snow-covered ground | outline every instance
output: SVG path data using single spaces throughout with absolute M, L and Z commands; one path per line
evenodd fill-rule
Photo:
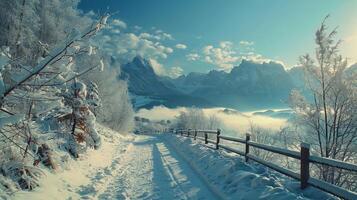
M 81 157 L 80 161 L 73 161 L 69 164 L 70 169 L 55 173 L 45 171 L 46 177 L 43 178 L 40 187 L 30 192 L 22 191 L 15 194 L 14 199 L 27 199 L 31 200 L 50 199 L 216 199 L 218 198 L 201 179 L 181 157 L 158 135 L 138 135 L 134 138 L 129 136 L 127 137 L 118 137 L 118 133 L 112 132 L 111 130 L 101 127 L 99 132 L 105 135 L 102 147 L 98 151 L 92 150 L 87 152 L 85 156 Z
M 20 200 L 26 199 L 29 200 L 33 200 L 80 199 L 86 198 L 91 199 L 95 193 L 103 190 L 103 188 L 107 188 L 107 183 L 114 177 L 118 175 L 116 170 L 120 159 L 133 140 L 133 136 L 124 136 L 105 127 L 99 126 L 98 131 L 102 137 L 102 146 L 98 150 L 90 149 L 76 161 L 71 159 L 67 164 L 66 168 L 56 172 L 51 172 L 47 170 L 44 170 L 46 176 L 41 179 L 41 185 L 33 191 L 21 191 L 16 193 L 11 199 Z
M 221 199 L 327 199 L 332 197 L 318 190 L 311 188 L 302 192 L 299 188 L 299 183 L 281 175 L 273 172 L 262 166 L 253 163 L 247 164 L 239 157 L 222 151 L 217 151 L 190 139 L 167 134 L 160 134 L 123 136 L 104 127 L 100 127 L 99 131 L 104 139 L 102 147 L 98 150 L 90 150 L 77 161 L 70 161 L 67 169 L 53 173 L 45 171 L 46 177 L 42 178 L 41 186 L 30 192 L 22 191 L 15 194 L 13 199 L 94 199 Z
M 284 199 L 288 200 L 293 199 L 335 199 L 334 197 L 320 190 L 310 187 L 304 190 L 300 190 L 300 182 L 296 181 L 256 163 L 252 162 L 248 164 L 239 156 L 233 153 L 228 153 L 224 150 L 217 151 L 203 144 L 199 140 L 194 141 L 190 138 L 177 136 L 169 134 L 162 136 L 168 145 L 173 147 L 184 159 L 205 181 L 208 186 L 225 199 L 232 199 L 237 200 L 242 199 Z
M 98 194 L 98 199 L 186 199 L 216 199 L 204 182 L 200 179 L 186 162 L 160 137 L 153 135 L 139 135 L 132 144 L 130 144 L 124 156 L 120 165 L 120 175 L 114 178 L 107 189 L 102 194 Z

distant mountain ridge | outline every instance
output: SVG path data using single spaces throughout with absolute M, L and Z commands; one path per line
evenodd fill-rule
M 148 108 L 157 105 L 164 105 L 168 107 L 185 106 L 190 106 L 195 105 L 199 107 L 207 107 L 212 105 L 209 102 L 202 98 L 188 95 L 178 90 L 172 85 L 168 85 L 160 77 L 156 75 L 150 63 L 146 60 L 139 56 L 137 56 L 130 62 L 122 66 L 120 78 L 128 81 L 128 88 L 130 93 L 131 93 L 133 104 L 136 105 L 136 109 L 143 107 Z M 138 102 L 140 101 L 146 101 L 144 102 Z
M 129 91 L 130 91 L 137 95 L 147 96 L 151 95 L 155 96 L 160 95 L 171 95 L 177 93 L 177 92 L 165 86 L 163 82 L 159 80 L 158 76 L 155 73 L 150 63 L 146 60 L 140 57 L 135 57 L 131 62 L 126 64 L 122 66 L 123 73 L 121 73 L 121 78 L 129 80 Z
M 290 92 L 294 88 L 299 88 L 303 87 L 301 76 L 302 69 L 297 68 L 287 71 L 281 64 L 273 62 L 263 63 L 256 63 L 251 61 L 243 60 L 240 65 L 235 67 L 229 72 L 213 70 L 207 73 L 201 73 L 193 72 L 174 79 L 167 77 L 163 77 L 156 75 L 150 63 L 146 60 L 140 57 L 135 57 L 132 61 L 122 66 L 122 71 L 121 78 L 128 80 L 129 88 L 129 92 L 132 94 L 134 102 L 136 97 L 143 97 L 153 99 L 139 107 L 149 107 L 161 104 L 172 107 L 181 106 L 188 106 L 205 107 L 218 106 L 242 109 L 247 109 L 280 107 L 284 106 L 286 100 Z

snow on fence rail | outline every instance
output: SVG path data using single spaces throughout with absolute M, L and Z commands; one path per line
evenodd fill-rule
M 269 145 L 261 144 L 256 142 L 250 141 L 250 136 L 248 133 L 245 139 L 230 137 L 221 135 L 221 129 L 213 130 L 200 130 L 188 129 L 186 130 L 171 130 L 172 133 L 188 137 L 194 138 L 194 140 L 199 139 L 205 142 L 205 144 L 211 143 L 215 145 L 217 149 L 222 148 L 228 151 L 233 152 L 245 157 L 245 161 L 252 160 L 266 166 L 274 170 L 300 181 L 300 187 L 303 189 L 310 185 L 342 198 L 347 199 L 357 199 L 357 193 L 345 189 L 310 176 L 310 163 L 314 163 L 351 171 L 357 172 L 357 165 L 333 159 L 326 158 L 310 155 L 310 148 L 309 144 L 303 143 L 299 146 L 301 147 L 300 152 Z M 300 160 L 300 174 L 267 161 L 249 153 L 250 146 L 296 159 Z M 221 139 L 246 145 L 245 146 L 245 151 L 241 151 L 237 149 L 220 144 Z M 212 135 L 217 139 L 215 140 L 209 139 L 208 135 Z M 203 134 L 203 137 L 199 136 L 199 133 Z

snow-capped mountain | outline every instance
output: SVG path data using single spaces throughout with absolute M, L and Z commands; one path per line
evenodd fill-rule
M 158 77 L 155 73 L 150 63 L 146 60 L 139 56 L 137 56 L 131 62 L 126 64 L 122 66 L 122 79 L 129 79 L 129 91 L 137 95 L 148 96 L 165 96 L 170 95 L 178 93 L 177 92 L 165 86 L 162 81 L 160 81 Z
M 220 106 L 238 108 L 261 108 L 275 106 L 279 107 L 284 104 L 291 90 L 295 85 L 291 76 L 283 67 L 282 65 L 274 62 L 265 63 L 261 64 L 250 61 L 243 60 L 241 64 L 233 68 L 229 73 L 222 71 L 213 70 L 206 74 L 196 73 L 191 73 L 186 76 L 182 76 L 176 79 L 172 79 L 171 82 L 180 90 L 194 96 L 200 96 L 210 100 Z
M 262 64 L 244 60 L 240 65 L 233 68 L 229 73 L 222 71 L 213 70 L 207 73 L 201 73 L 193 72 L 174 79 L 167 77 L 161 77 L 156 75 L 150 63 L 146 60 L 140 57 L 135 57 L 133 61 L 122 66 L 122 79 L 127 79 L 129 83 L 129 90 L 133 97 L 137 100 L 145 98 L 145 103 L 141 103 L 140 107 L 146 107 L 159 104 L 167 105 L 170 99 L 170 106 L 219 106 L 243 109 L 273 107 L 280 107 L 285 104 L 287 98 L 291 90 L 296 87 L 299 88 L 303 87 L 300 83 L 301 82 L 300 69 L 286 71 L 282 65 L 278 63 L 272 62 Z M 153 101 L 147 101 L 148 97 Z
M 201 107 L 212 106 L 209 102 L 199 97 L 194 97 L 190 95 L 184 93 L 175 88 L 175 85 L 170 84 L 170 82 L 163 80 L 168 77 L 160 77 L 156 75 L 150 63 L 146 60 L 139 56 L 137 56 L 130 62 L 122 66 L 122 70 L 120 78 L 128 81 L 128 88 L 130 93 L 131 93 L 133 104 L 135 108 L 146 107 L 150 107 L 161 104 L 169 107 L 184 106 L 190 106 L 195 105 Z

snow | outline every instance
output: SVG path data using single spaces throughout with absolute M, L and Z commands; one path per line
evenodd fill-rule
M 201 142 L 195 141 L 189 138 L 168 134 L 164 138 L 171 145 L 180 152 L 187 162 L 194 166 L 201 175 L 207 179 L 207 184 L 219 191 L 228 199 L 307 199 L 335 199 L 331 195 L 314 188 L 310 187 L 304 190 L 300 190 L 300 182 L 273 171 L 262 165 L 253 162 L 245 163 L 241 156 L 233 153 L 229 153 L 222 149 L 217 151 Z
M 313 162 L 322 164 L 334 167 L 337 167 L 343 169 L 352 171 L 357 172 L 357 165 L 352 163 L 346 162 L 341 161 L 339 160 L 328 158 L 316 156 L 314 156 L 313 155 L 309 157 L 310 161 Z
M 325 190 L 325 191 L 329 191 L 334 193 L 335 194 L 336 194 L 344 199 L 357 199 L 357 193 L 351 191 L 347 191 L 335 185 L 313 178 L 310 178 L 308 181 L 308 183 L 315 186 Z
M 272 152 L 284 155 L 288 155 L 288 156 L 293 158 L 300 159 L 301 155 L 300 156 L 300 152 L 295 151 L 278 147 L 273 146 L 269 145 L 262 144 L 255 142 L 249 141 L 248 144 L 254 147 L 255 147 L 266 150 Z
M 300 146 L 308 149 L 310 148 L 310 144 L 304 142 L 300 144 Z
M 132 136 L 122 137 L 117 137 L 118 133 L 112 131 L 101 126 L 99 132 L 104 139 L 102 147 L 98 150 L 89 150 L 85 156 L 76 161 L 71 161 L 67 170 L 59 171 L 55 173 L 49 171 L 45 171 L 46 177 L 41 180 L 41 186 L 37 188 L 32 192 L 22 191 L 17 192 L 13 199 L 17 200 L 24 199 L 32 200 L 51 199 L 218 199 L 217 194 L 213 192 L 191 167 L 167 142 L 157 135 L 137 135 L 134 140 Z
M 41 186 L 30 192 L 26 191 L 19 191 L 11 198 L 17 200 L 24 199 L 32 200 L 51 199 L 163 199 L 288 199 L 334 199 L 330 195 L 317 189 L 310 187 L 302 191 L 299 189 L 300 183 L 253 162 L 246 163 L 238 156 L 222 150 L 217 151 L 192 139 L 168 134 L 128 135 L 124 136 L 107 128 L 98 125 L 98 131 L 103 140 L 103 144 L 99 150 L 89 150 L 76 161 L 72 159 L 68 161 L 67 169 L 54 171 L 44 170 L 45 177 L 39 181 Z
M 104 63 L 102 59 L 100 61 L 100 71 L 104 71 Z
M 0 117 L 0 128 L 4 126 L 4 125 L 11 124 L 16 124 L 16 123 L 24 118 L 24 115 L 22 114 L 16 114 L 18 115 L 14 115 L 6 117 Z
M 179 156 L 175 150 L 159 137 L 147 135 L 139 135 L 129 147 L 120 167 L 121 174 L 117 177 L 106 191 L 98 196 L 99 199 L 216 199 L 214 194 L 206 187 L 204 182 L 200 179 L 185 161 Z
M 93 53 L 93 48 L 90 44 L 88 51 L 88 55 L 92 55 Z
M 18 200 L 25 199 L 29 200 L 66 199 L 79 199 L 83 197 L 86 192 L 86 186 L 90 186 L 99 188 L 106 182 L 104 178 L 111 177 L 110 173 L 115 168 L 114 164 L 124 151 L 128 144 L 134 139 L 130 136 L 123 136 L 118 133 L 97 124 L 98 130 L 103 140 L 103 145 L 99 150 L 90 149 L 82 156 L 76 160 L 69 160 L 65 169 L 60 169 L 54 172 L 49 170 L 44 169 L 45 177 L 40 180 L 40 187 L 35 188 L 33 191 L 18 191 L 11 199 Z

